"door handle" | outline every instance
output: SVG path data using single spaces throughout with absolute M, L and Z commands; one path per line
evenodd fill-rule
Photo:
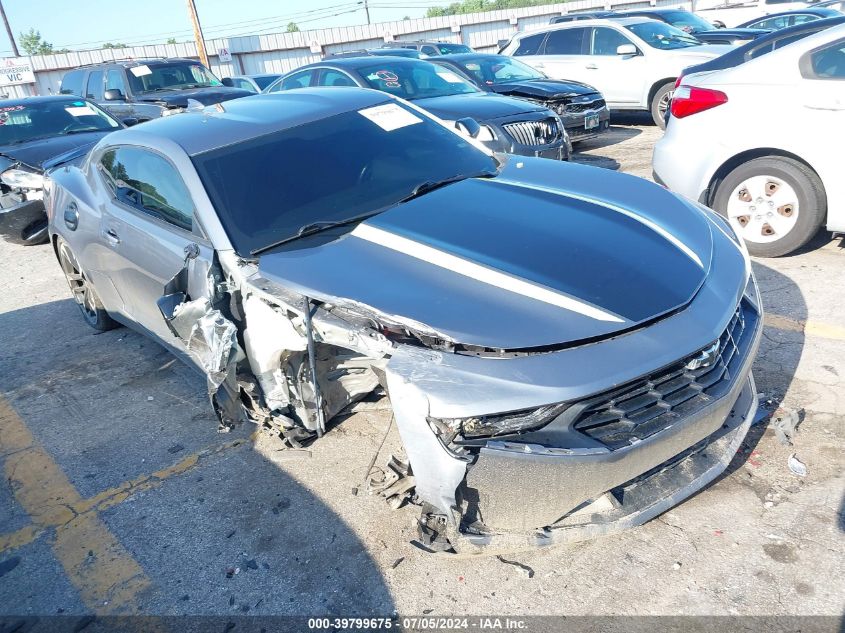
M 104 234 L 106 238 L 110 245 L 115 246 L 119 244 L 121 240 L 117 234 L 113 229 L 108 229 Z
M 597 65 L 590 63 L 592 64 L 588 64 L 584 67 L 587 69 L 591 69 L 592 70 L 598 69 Z

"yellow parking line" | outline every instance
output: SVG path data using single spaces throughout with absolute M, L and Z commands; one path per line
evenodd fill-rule
M 36 441 L 16 412 L 4 399 L 0 398 L 0 453 L 5 455 L 5 476 L 18 502 L 33 520 L 33 530 L 55 528 L 52 544 L 53 551 L 86 606 L 97 614 L 129 614 L 138 612 L 136 597 L 151 585 L 143 570 L 94 512 L 79 514 L 73 508 L 84 500 L 57 465 Z
M 0 555 L 6 551 L 20 548 L 32 542 L 36 539 L 43 533 L 44 529 L 33 525 L 28 525 L 12 533 L 4 534 L 0 535 Z
M 792 319 L 778 314 L 765 313 L 764 324 L 773 328 L 783 330 L 801 332 L 808 336 L 823 338 L 833 340 L 845 340 L 845 327 L 825 323 L 811 320 L 805 321 Z

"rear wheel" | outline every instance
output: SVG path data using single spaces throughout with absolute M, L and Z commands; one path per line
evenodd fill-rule
M 93 328 L 102 331 L 106 331 L 117 327 L 118 323 L 113 320 L 105 310 L 93 286 L 81 271 L 76 258 L 67 243 L 58 237 L 57 246 L 59 261 L 67 280 L 74 299 L 79 307 L 85 321 Z
M 669 109 L 674 88 L 674 82 L 667 82 L 658 88 L 653 97 L 650 106 L 650 110 L 653 121 L 660 129 L 665 129 L 666 125 L 666 116 Z
M 719 183 L 713 196 L 713 208 L 727 218 L 738 235 L 742 237 L 752 255 L 764 257 L 774 257 L 787 254 L 803 246 L 818 232 L 826 216 L 826 198 L 822 183 L 816 174 L 804 164 L 785 157 L 765 157 L 749 161 L 735 168 Z

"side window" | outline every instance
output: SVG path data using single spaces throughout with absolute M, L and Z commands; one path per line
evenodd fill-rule
M 618 46 L 633 43 L 622 34 L 614 29 L 605 27 L 597 27 L 593 29 L 591 51 L 591 55 L 615 56 Z
M 840 40 L 835 43 L 819 50 L 814 51 L 801 60 L 801 72 L 803 77 L 824 80 L 845 80 L 845 41 Z
M 349 78 L 346 74 L 336 70 L 330 69 L 325 69 L 321 71 L 319 80 L 316 84 L 320 86 L 337 87 L 354 86 L 356 85 L 353 80 Z
M 425 55 L 432 56 L 439 55 L 439 51 L 433 46 L 429 45 L 423 45 L 420 52 Z
M 125 84 L 122 72 L 117 69 L 110 69 L 106 76 L 106 90 L 120 90 L 126 96 L 126 91 Z
M 235 78 L 233 82 L 234 87 L 246 90 L 253 92 L 257 92 L 255 88 L 250 82 L 245 79 L 239 78 Z
M 83 96 L 83 83 L 85 72 L 81 70 L 76 70 L 67 73 L 62 77 L 60 88 L 60 94 L 65 94 Z
M 287 77 L 273 86 L 270 92 L 278 92 L 280 91 L 306 87 L 310 86 L 313 73 L 311 69 L 295 73 Z
M 100 160 L 101 172 L 114 195 L 120 202 L 160 219 L 183 230 L 191 231 L 193 222 L 193 204 L 188 191 L 175 167 L 163 157 L 147 150 L 134 147 L 120 147 L 106 152 Z
M 584 28 L 568 28 L 550 32 L 545 44 L 544 54 L 551 55 L 578 55 L 582 54 L 582 45 L 584 34 L 590 29 Z
M 546 34 L 544 32 L 536 35 L 521 38 L 517 47 L 512 56 L 537 55 Z
M 789 24 L 789 16 L 779 16 L 777 17 L 769 18 L 760 20 L 750 25 L 749 28 L 755 28 L 773 30 L 778 30 L 787 27 Z
M 85 95 L 86 97 L 96 101 L 102 101 L 103 97 L 103 92 L 104 74 L 102 70 L 97 70 L 90 73 L 86 86 Z
M 819 19 L 818 16 L 811 14 L 795 14 L 792 18 L 791 25 L 795 25 L 802 24 L 813 21 Z

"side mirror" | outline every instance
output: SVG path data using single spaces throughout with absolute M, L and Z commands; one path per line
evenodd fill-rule
M 225 77 L 221 79 L 222 84 L 225 86 L 230 87 L 234 87 L 234 83 L 231 77 Z
M 480 124 L 474 119 L 470 117 L 466 117 L 457 120 L 455 123 L 455 128 L 463 134 L 472 138 L 476 138 L 479 134 L 481 130 Z
M 104 92 L 104 101 L 121 101 L 125 100 L 125 97 L 120 89 L 109 89 Z
M 624 44 L 617 47 L 616 54 L 620 56 L 633 56 L 638 54 L 638 51 L 635 45 L 631 44 Z
M 130 117 L 122 119 L 122 123 L 126 126 L 129 127 L 136 125 L 140 122 L 138 118 L 133 117 Z

